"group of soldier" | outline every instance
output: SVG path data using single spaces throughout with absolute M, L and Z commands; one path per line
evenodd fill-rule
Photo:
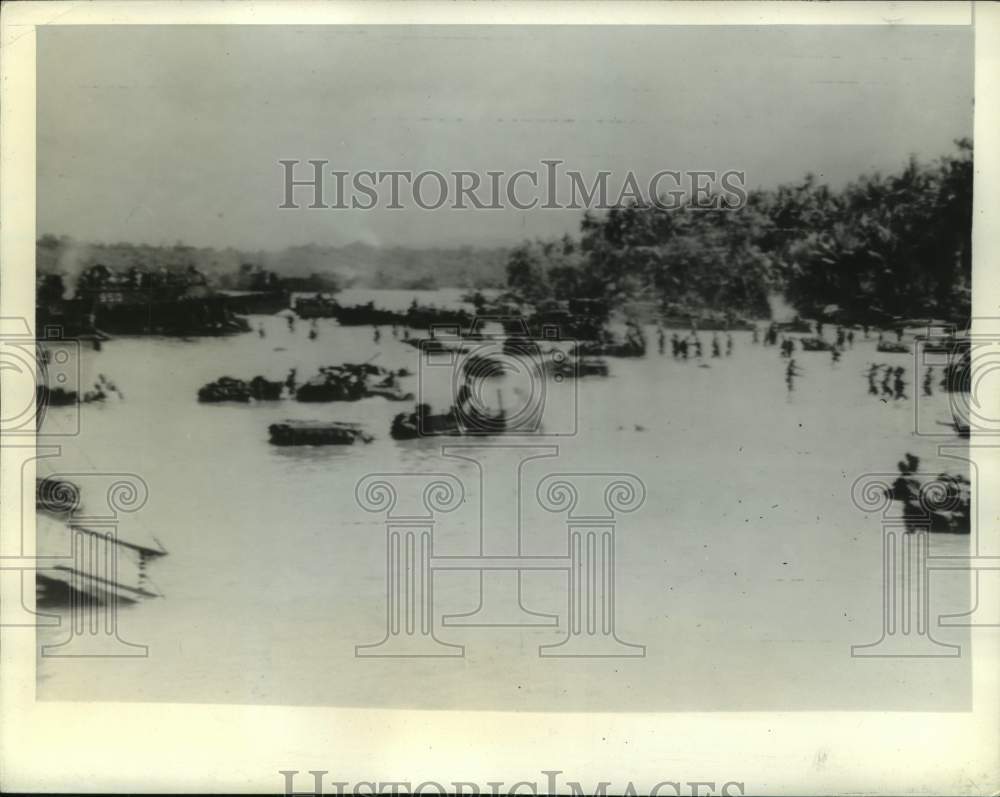
M 701 339 L 696 329 L 692 328 L 690 332 L 682 338 L 676 333 L 672 334 L 670 339 L 672 355 L 675 359 L 703 358 L 703 348 Z M 718 333 L 713 333 L 711 344 L 711 357 L 718 358 L 722 356 L 722 346 Z M 666 333 L 662 326 L 659 326 L 657 332 L 658 350 L 660 355 L 664 355 L 666 348 Z M 731 333 L 725 332 L 725 353 L 727 357 L 733 354 L 734 343 Z

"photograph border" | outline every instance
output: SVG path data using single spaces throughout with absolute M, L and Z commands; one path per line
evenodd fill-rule
M 283 788 L 282 770 L 300 770 L 296 789 L 311 789 L 309 770 L 326 770 L 327 793 L 336 793 L 332 784 L 392 781 L 489 784 L 546 783 L 545 771 L 560 770 L 561 782 L 610 783 L 608 793 L 620 793 L 629 782 L 642 794 L 663 782 L 741 783 L 745 794 L 913 793 L 994 794 L 1000 789 L 1000 628 L 971 628 L 973 706 L 970 712 L 846 712 L 512 713 L 201 704 L 37 702 L 35 628 L 3 625 L 0 629 L 0 787 L 7 791 L 276 793 Z M 1000 5 L 983 3 L 788 3 L 507 2 L 235 3 L 195 0 L 191 2 L 14 3 L 3 6 L 0 50 L 2 161 L 0 195 L 0 320 L 34 319 L 36 29 L 48 25 L 180 25 L 558 24 L 579 25 L 973 25 L 975 36 L 975 159 L 973 251 L 973 316 L 1000 316 L 1000 213 L 992 199 L 1000 195 Z M 21 499 L 34 487 L 34 463 L 24 469 L 29 486 L 12 477 L 35 452 L 31 437 L 2 440 L 0 494 L 4 538 L 23 525 L 29 538 L 24 556 L 33 550 L 33 502 Z M 1000 484 L 998 443 L 972 435 L 969 452 L 985 484 Z M 21 604 L 20 579 L 4 578 L 0 620 Z M 975 495 L 979 518 L 1000 518 L 1000 495 L 989 491 Z M 0 400 L 16 402 L 34 387 L 5 376 Z M 996 588 L 978 600 L 1000 602 Z M 23 519 L 14 510 L 23 503 L 28 512 Z

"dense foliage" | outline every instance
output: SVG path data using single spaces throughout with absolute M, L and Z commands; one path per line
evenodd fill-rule
M 508 288 L 527 301 L 601 296 L 619 304 L 632 299 L 656 298 L 664 309 L 719 310 L 767 318 L 769 294 L 780 291 L 803 316 L 823 316 L 825 309 L 851 320 L 874 322 L 902 316 L 968 317 L 970 305 L 972 186 L 972 144 L 964 139 L 956 142 L 958 152 L 927 165 L 912 158 L 897 175 L 867 175 L 835 192 L 809 174 L 801 183 L 751 192 L 744 207 L 734 210 L 665 209 L 650 203 L 613 208 L 600 218 L 585 213 L 578 239 L 525 243 L 511 251 L 507 264 Z

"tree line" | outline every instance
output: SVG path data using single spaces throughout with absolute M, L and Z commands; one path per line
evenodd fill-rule
M 582 218 L 579 235 L 555 240 L 526 242 L 510 251 L 506 268 L 508 289 L 518 298 L 535 304 L 554 299 L 604 298 L 615 306 L 636 299 L 654 299 L 665 313 L 715 310 L 759 318 L 770 317 L 768 296 L 777 291 L 804 317 L 836 316 L 848 321 L 877 324 L 901 317 L 968 318 L 970 310 L 973 150 L 971 140 L 959 139 L 954 152 L 929 164 L 912 157 L 896 174 L 868 174 L 835 191 L 810 174 L 798 183 L 749 192 L 745 206 L 732 210 L 701 210 L 690 203 L 668 210 L 653 203 L 633 202 L 598 216 L 587 211 Z

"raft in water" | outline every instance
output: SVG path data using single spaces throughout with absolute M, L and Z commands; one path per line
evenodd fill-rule
M 365 432 L 359 424 L 343 422 L 305 421 L 288 420 L 281 423 L 272 424 L 269 428 L 270 442 L 275 445 L 290 446 L 315 445 L 353 445 L 359 438 L 362 442 L 369 443 L 375 438 Z
M 379 396 L 395 401 L 413 400 L 413 394 L 402 390 L 396 382 L 397 378 L 408 374 L 404 369 L 394 372 L 369 363 L 355 364 L 347 364 L 336 366 L 327 366 L 320 368 L 317 375 L 298 388 L 295 395 L 296 399 L 301 402 L 355 401 L 370 397 Z M 381 377 L 380 382 L 371 382 L 375 377 Z

